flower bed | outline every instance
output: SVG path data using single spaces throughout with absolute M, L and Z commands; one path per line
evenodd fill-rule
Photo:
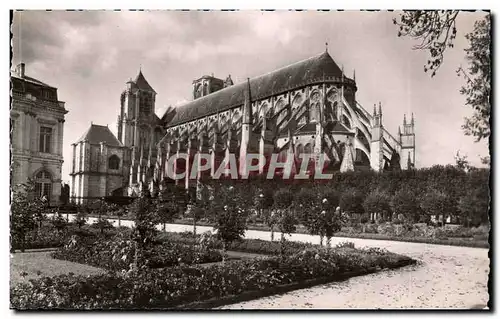
M 233 242 L 227 246 L 227 250 L 232 251 L 269 255 L 275 255 L 280 254 L 281 246 L 281 241 L 269 241 L 257 239 L 241 239 L 243 240 Z M 196 239 L 191 232 L 177 233 L 166 232 L 159 235 L 158 237 L 158 241 L 163 242 L 172 242 L 191 245 L 197 242 L 201 235 L 197 234 Z M 292 241 L 285 241 L 285 253 L 289 255 L 315 246 L 313 244 Z M 222 249 L 222 242 L 212 237 L 210 247 L 216 249 Z
M 115 273 L 93 276 L 70 276 L 66 275 L 35 280 L 11 288 L 11 307 L 18 309 L 160 309 L 188 306 L 202 302 L 217 299 L 226 299 L 226 303 L 231 303 L 231 296 L 236 296 L 251 292 L 255 298 L 268 294 L 276 288 L 296 283 L 307 283 L 312 279 L 327 278 L 330 282 L 343 277 L 347 274 L 356 275 L 372 272 L 377 269 L 399 267 L 416 263 L 412 258 L 377 249 L 364 249 L 338 248 L 330 251 L 323 249 L 309 249 L 290 256 L 229 262 L 225 266 L 199 267 L 180 266 L 167 269 L 150 269 L 138 272 L 132 272 L 122 275 Z
M 134 243 L 125 235 L 120 233 L 110 239 L 104 239 L 100 236 L 94 237 L 87 237 L 73 236 L 65 246 L 60 248 L 52 254 L 53 258 L 61 259 L 89 265 L 114 271 L 129 270 L 134 258 L 135 252 Z M 144 259 L 148 268 L 160 268 L 173 266 L 181 263 L 188 264 L 217 262 L 222 260 L 222 255 L 216 250 L 203 247 L 191 246 L 168 242 L 163 242 L 150 247 L 144 251 Z

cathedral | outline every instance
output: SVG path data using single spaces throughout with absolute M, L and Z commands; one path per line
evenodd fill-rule
M 279 154 L 281 159 L 291 155 L 296 157 L 301 154 L 324 155 L 327 159 L 326 170 L 331 171 L 369 170 L 380 171 L 412 168 L 415 164 L 415 139 L 413 113 L 408 121 L 404 116 L 403 127 L 394 138 L 384 127 L 382 104 L 374 105 L 371 114 L 356 101 L 357 86 L 354 73 L 351 79 L 345 75 L 326 50 L 320 54 L 239 83 L 234 84 L 230 76 L 224 80 L 211 76 L 205 76 L 193 81 L 193 100 L 175 108 L 169 107 L 160 119 L 155 113 L 155 101 L 156 93 L 140 71 L 135 80 L 129 80 L 121 96 L 117 138 L 106 126 L 92 125 L 73 146 L 72 196 L 77 203 L 86 199 L 112 195 L 136 196 L 144 186 L 153 191 L 168 182 L 174 182 L 187 188 L 196 186 L 196 179 L 207 178 L 214 174 L 213 167 L 226 160 L 231 153 L 242 159 L 248 154 L 259 154 L 267 158 L 272 154 Z M 196 154 L 208 154 L 213 168 L 205 174 L 198 174 L 193 180 L 189 176 L 189 169 Z M 188 154 L 183 161 L 177 160 L 174 169 L 187 173 L 184 179 L 171 181 L 166 173 L 167 160 L 179 153 Z M 263 167 L 258 172 L 264 174 L 267 168 Z

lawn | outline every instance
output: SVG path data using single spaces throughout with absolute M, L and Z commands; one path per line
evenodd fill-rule
M 29 281 L 29 279 L 37 279 L 45 276 L 50 277 L 58 275 L 73 273 L 76 275 L 97 275 L 105 272 L 104 270 L 90 266 L 62 260 L 55 259 L 50 256 L 51 251 L 30 251 L 32 252 L 18 253 L 11 254 L 10 271 L 10 283 L 11 287 L 20 283 Z

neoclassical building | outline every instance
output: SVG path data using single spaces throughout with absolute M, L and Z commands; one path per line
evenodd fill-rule
M 63 141 L 65 114 L 69 111 L 65 110 L 65 103 L 58 100 L 57 88 L 51 86 L 31 77 L 26 74 L 26 66 L 21 62 L 11 74 L 11 98 L 12 104 L 10 112 L 11 132 L 11 185 L 16 185 L 27 182 L 29 177 L 35 181 L 35 196 L 39 198 L 45 196 L 50 205 L 58 205 L 60 201 L 61 189 L 61 172 L 63 160 Z
M 175 108 L 169 107 L 160 119 L 154 112 L 156 93 L 140 72 L 134 81 L 130 80 L 121 95 L 117 143 L 122 151 L 115 153 L 121 163 L 122 184 L 118 188 L 118 183 L 106 184 L 106 193 L 121 192 L 125 195 L 136 196 L 141 188 L 147 186 L 152 190 L 167 182 L 173 182 L 166 173 L 168 159 L 175 154 L 187 154 L 185 161 L 177 161 L 173 170 L 178 172 L 183 171 L 190 175 L 189 171 L 196 154 L 209 154 L 212 167 L 216 167 L 232 154 L 243 159 L 248 153 L 259 154 L 269 159 L 272 154 L 278 154 L 281 159 L 302 154 L 312 154 L 313 158 L 323 153 L 326 158 L 326 171 L 342 171 L 371 169 L 376 171 L 412 168 L 415 163 L 415 139 L 413 114 L 409 121 L 404 118 L 403 127 L 394 137 L 383 126 L 383 109 L 381 104 L 375 105 L 371 114 L 356 101 L 357 86 L 354 73 L 352 79 L 346 76 L 326 50 L 320 54 L 237 84 L 229 76 L 224 80 L 211 76 L 205 76 L 193 81 L 193 100 Z M 187 178 L 174 181 L 186 187 L 195 186 L 197 178 L 211 178 L 213 170 L 200 174 L 193 180 Z M 85 163 L 90 160 L 81 152 L 75 151 L 75 158 Z M 109 163 L 110 153 L 101 156 L 101 163 Z M 264 174 L 267 167 L 262 167 L 259 173 Z

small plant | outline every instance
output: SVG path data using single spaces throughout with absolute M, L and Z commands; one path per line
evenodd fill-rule
M 353 249 L 355 248 L 355 244 L 352 242 L 342 242 L 338 244 L 334 247 L 339 248 L 349 248 Z
M 114 227 L 112 223 L 106 219 L 102 218 L 99 218 L 90 226 L 97 229 L 99 229 L 100 233 L 103 234 L 105 230 L 113 229 Z

